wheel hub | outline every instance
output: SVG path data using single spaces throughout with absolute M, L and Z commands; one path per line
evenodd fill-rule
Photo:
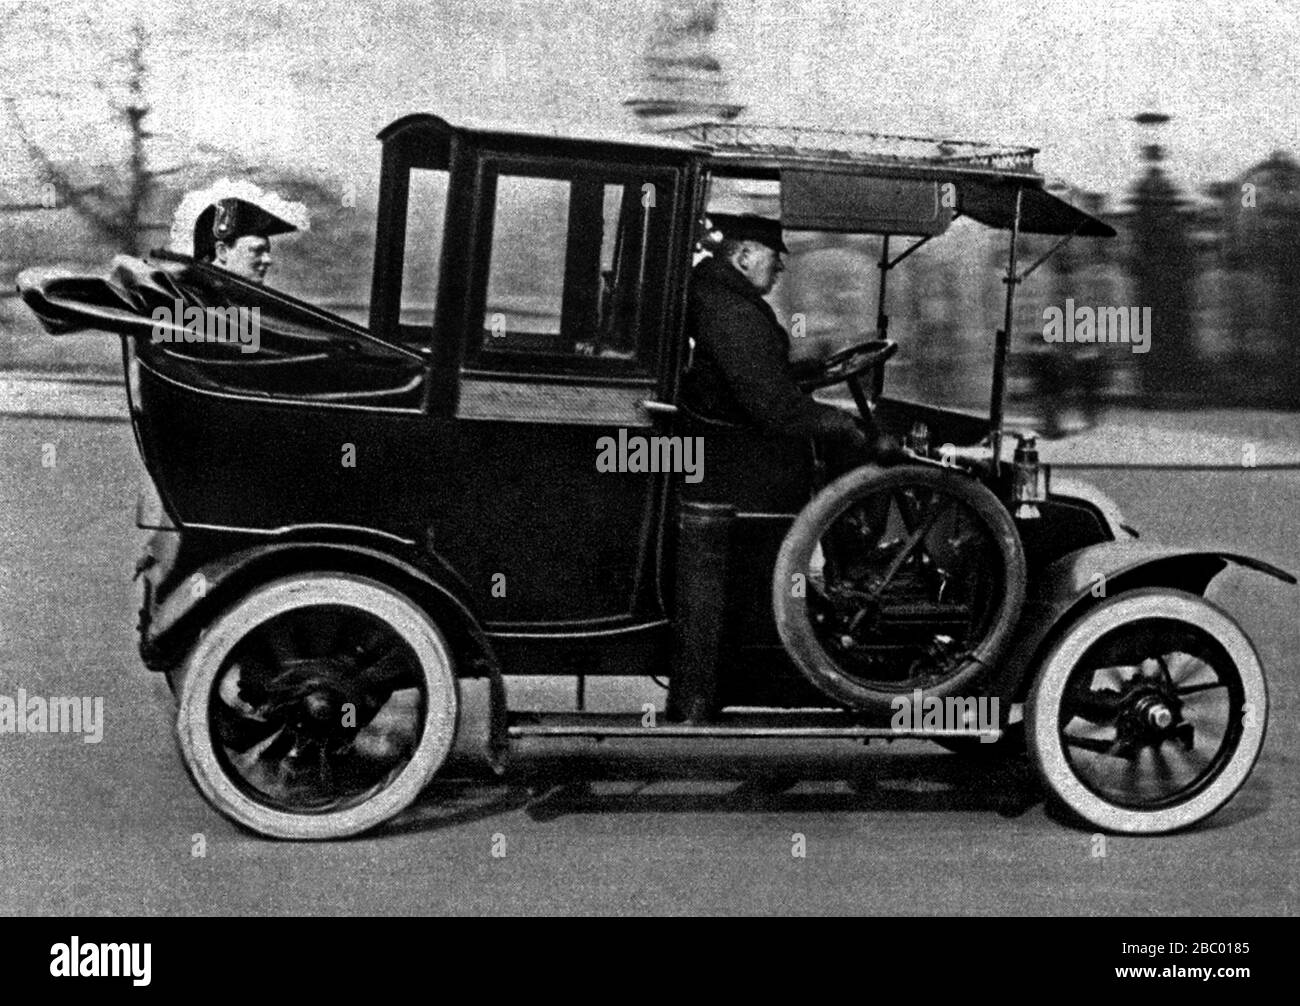
M 1181 717 L 1182 703 L 1175 693 L 1162 661 L 1144 661 L 1141 671 L 1126 685 L 1117 704 L 1115 753 L 1131 758 L 1142 747 L 1156 747 L 1173 739 L 1189 751 L 1194 744 L 1194 726 Z M 1157 664 L 1154 671 L 1146 665 Z
M 265 716 L 284 720 L 313 735 L 324 736 L 348 733 L 363 725 L 367 712 L 383 704 L 357 684 L 359 661 L 354 654 L 293 660 L 285 670 L 269 681 L 240 681 L 240 697 Z M 343 726 L 343 708 L 350 704 L 357 713 L 350 727 Z

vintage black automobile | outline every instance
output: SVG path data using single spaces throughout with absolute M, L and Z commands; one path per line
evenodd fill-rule
M 386 127 L 369 326 L 362 326 L 182 256 L 121 259 L 105 281 L 31 270 L 19 279 L 24 298 L 53 332 L 92 327 L 121 335 L 135 437 L 160 505 L 139 522 L 154 530 L 142 562 L 141 655 L 175 690 L 180 753 L 200 791 L 223 814 L 265 836 L 320 840 L 368 830 L 403 810 L 433 778 L 476 760 L 501 769 L 513 738 L 929 738 L 968 755 L 1026 747 L 1049 793 L 1089 826 L 1125 833 L 1162 833 L 1201 821 L 1224 805 L 1247 779 L 1264 741 L 1268 700 L 1260 659 L 1239 626 L 1202 594 L 1230 562 L 1295 583 L 1291 575 L 1250 557 L 1141 542 L 1102 494 L 1084 484 L 1051 483 L 1030 436 L 1004 431 L 1003 400 L 1016 287 L 1031 272 L 1016 257 L 1020 234 L 1107 237 L 1112 229 L 1047 192 L 1030 149 L 735 124 L 691 127 L 660 135 L 556 135 L 412 114 Z M 757 432 L 688 413 L 677 394 L 690 349 L 683 326 L 690 270 L 722 196 L 776 185 L 786 229 L 879 235 L 880 305 L 869 336 L 809 368 L 807 388 L 848 389 L 841 402 L 908 440 L 905 463 L 862 467 L 827 483 L 814 448 L 793 454 Z M 1006 320 L 992 341 L 992 398 L 987 416 L 887 397 L 889 271 L 961 216 L 1007 233 Z M 667 707 L 660 715 L 510 710 L 508 679 L 513 675 L 667 676 Z M 262 330 L 259 351 L 159 338 L 149 307 L 174 301 L 258 307 Z M 602 471 L 599 445 L 640 439 L 659 459 L 697 435 L 705 446 L 702 479 L 649 463 Z

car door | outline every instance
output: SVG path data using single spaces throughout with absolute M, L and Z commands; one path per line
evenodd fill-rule
M 454 411 L 454 446 L 445 457 L 458 489 L 437 522 L 438 548 L 467 579 L 488 627 L 573 625 L 599 627 L 663 616 L 655 578 L 670 471 L 632 456 L 639 442 L 666 435 L 662 414 L 644 404 L 669 398 L 679 323 L 680 280 L 687 243 L 675 209 L 683 184 L 683 167 L 565 151 L 549 155 L 486 149 L 477 154 L 476 198 L 459 380 Z

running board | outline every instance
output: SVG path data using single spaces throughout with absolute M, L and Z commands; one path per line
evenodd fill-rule
M 584 737 L 591 738 L 700 738 L 893 740 L 904 739 L 969 738 L 991 743 L 1001 738 L 1001 729 L 939 730 L 907 729 L 868 725 L 846 712 L 726 712 L 705 723 L 666 722 L 658 712 L 652 725 L 645 725 L 645 714 L 630 713 L 530 712 L 511 712 L 508 719 L 508 733 L 511 738 L 539 737 L 548 738 Z

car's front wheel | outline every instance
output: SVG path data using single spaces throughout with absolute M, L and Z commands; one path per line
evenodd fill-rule
M 196 640 L 179 673 L 177 735 L 184 762 L 200 791 L 220 812 L 260 834 L 288 839 L 327 839 L 352 835 L 375 827 L 408 806 L 439 770 L 451 748 L 457 722 L 458 698 L 451 654 L 441 633 L 424 612 L 403 595 L 378 581 L 346 573 L 311 573 L 287 577 L 258 587 L 227 610 Z
M 1260 660 L 1242 630 L 1219 608 L 1196 595 L 1163 587 L 1126 591 L 1086 612 L 1059 638 L 1037 675 L 1026 709 L 1026 732 L 1030 753 L 1048 790 L 1069 810 L 1093 826 L 1118 833 L 1155 834 L 1183 828 L 1209 817 L 1230 800 L 1247 779 L 1263 745 L 1267 715 L 1267 692 Z
M 780 638 L 798 670 L 823 694 L 853 709 L 887 716 L 917 690 L 936 698 L 980 695 L 980 680 L 1006 649 L 1021 611 L 1027 580 L 1026 557 L 1015 525 L 1002 502 L 977 480 L 959 471 L 907 465 L 885 469 L 868 465 L 849 472 L 825 487 L 799 514 L 784 539 L 773 570 L 772 605 Z

